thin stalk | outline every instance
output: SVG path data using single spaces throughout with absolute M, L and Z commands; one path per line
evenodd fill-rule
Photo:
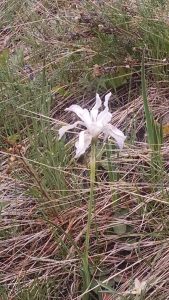
M 112 201 L 113 205 L 118 199 L 118 194 L 115 192 L 113 190 L 111 186 L 112 181 L 113 182 L 116 182 L 118 179 L 118 172 L 117 172 L 115 164 L 113 166 L 111 156 L 111 152 L 113 152 L 113 150 L 111 146 L 108 141 L 108 143 L 106 145 L 107 158 L 108 166 L 108 174 L 110 183 L 110 187 L 112 194 Z
M 145 73 L 145 50 L 143 50 L 142 60 L 141 73 L 142 88 L 142 92 L 144 108 L 145 116 L 146 120 L 146 124 L 148 140 L 149 145 L 151 148 L 154 147 L 154 141 L 153 128 L 152 119 L 152 115 L 149 109 L 148 101 L 147 96 L 147 89 Z
M 85 276 L 84 281 L 84 286 L 85 290 L 89 288 L 91 280 L 90 272 L 89 267 L 89 251 L 90 239 L 90 235 L 92 219 L 92 212 L 94 200 L 94 187 L 95 183 L 96 163 L 96 141 L 93 140 L 91 146 L 91 150 L 90 169 L 90 197 L 88 203 L 88 216 L 86 232 L 85 245 L 85 251 L 83 261 L 84 274 Z M 88 300 L 89 299 L 89 295 L 87 294 L 85 294 L 83 299 L 86 300 Z

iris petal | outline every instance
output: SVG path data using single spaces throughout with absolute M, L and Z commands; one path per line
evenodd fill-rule
M 70 130 L 76 127 L 77 127 L 77 126 L 80 122 L 79 123 L 78 121 L 70 125 L 66 125 L 60 128 L 58 132 L 59 134 L 59 141 L 65 133 Z
M 90 112 L 90 114 L 93 122 L 94 121 L 95 122 L 97 118 L 98 114 L 98 111 L 102 104 L 101 98 L 100 97 L 98 93 L 96 93 L 96 102 L 94 106 Z
M 110 98 L 112 94 L 111 92 L 105 95 L 105 99 L 104 104 L 105 108 L 108 108 L 108 103 Z
M 111 92 L 109 93 L 105 96 L 105 100 L 104 104 L 105 108 L 102 112 L 100 112 L 97 118 L 97 120 L 98 124 L 102 124 L 102 126 L 105 126 L 106 125 L 111 121 L 112 115 L 109 111 L 108 104 L 109 100 L 111 96 Z
M 76 149 L 76 153 L 75 158 L 77 158 L 81 156 L 83 154 L 84 154 L 87 149 L 90 145 L 91 144 L 92 136 L 86 131 L 81 131 L 79 134 L 79 138 L 77 142 L 75 144 Z
M 96 93 L 96 102 L 94 107 L 93 108 L 99 109 L 101 107 L 102 103 L 101 99 L 98 93 Z
M 105 134 L 105 138 L 107 138 L 109 136 L 113 137 L 118 145 L 120 149 L 122 149 L 124 145 L 124 140 L 125 142 L 126 137 L 121 130 L 120 130 L 116 127 L 110 124 L 109 124 L 104 128 L 103 133 Z
M 98 124 L 102 124 L 102 126 L 105 126 L 106 125 L 111 121 L 112 115 L 108 110 L 106 107 L 102 112 L 100 112 L 97 118 L 97 122 Z
M 85 126 L 90 126 L 90 125 L 92 122 L 89 111 L 86 109 L 81 108 L 79 105 L 71 105 L 70 107 L 65 109 L 65 111 L 71 111 L 75 113 L 76 113 L 76 115 L 87 125 Z

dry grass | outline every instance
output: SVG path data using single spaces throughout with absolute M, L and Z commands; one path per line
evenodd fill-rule
M 165 173 L 166 178 L 163 182 L 163 192 L 161 192 L 161 184 L 145 181 L 143 173 L 148 171 L 151 163 L 149 151 L 143 137 L 142 142 L 134 145 L 127 145 L 116 161 L 119 173 L 123 176 L 118 182 L 107 182 L 106 177 L 107 170 L 102 169 L 98 174 L 95 193 L 97 197 L 95 210 L 98 237 L 94 225 L 91 234 L 90 257 L 95 282 L 100 282 L 116 288 L 116 298 L 131 289 L 133 278 L 145 279 L 148 283 L 146 299 L 166 299 L 168 286 L 168 270 L 167 266 L 168 244 L 168 203 L 167 168 Z M 4 167 L 1 186 L 4 203 L 7 199 L 9 205 L 2 210 L 1 231 L 5 237 L 1 242 L 1 266 L 3 270 L 0 282 L 10 287 L 9 298 L 23 288 L 32 284 L 35 278 L 42 284 L 50 278 L 54 279 L 57 299 L 76 299 L 80 290 L 81 262 L 79 256 L 82 252 L 87 218 L 87 202 L 89 187 L 85 187 L 69 190 L 69 194 L 59 199 L 44 199 L 44 202 L 26 195 L 30 183 L 24 183 L 8 178 Z M 141 97 L 115 111 L 112 122 L 123 128 L 127 127 L 131 132 L 131 115 L 136 115 L 139 123 L 138 132 L 145 126 L 142 101 Z M 165 113 L 166 106 L 159 101 L 161 97 L 155 88 L 150 88 L 149 93 L 149 100 L 157 118 Z M 80 182 L 87 181 L 85 174 L 86 167 L 77 164 L 72 172 L 69 167 L 64 170 L 70 177 L 72 173 L 80 175 Z M 48 206 L 56 208 L 61 199 L 63 203 L 59 221 L 56 214 L 46 213 L 44 209 L 46 202 Z M 167 153 L 168 146 L 167 138 L 163 148 L 164 157 L 167 166 Z M 112 192 L 118 195 L 118 202 L 112 204 Z M 114 229 L 122 225 L 122 233 L 118 234 Z M 104 163 L 102 159 L 98 164 Z
M 142 183 L 140 187 L 141 194 L 144 190 L 144 197 L 142 195 L 142 202 L 139 201 L 140 194 L 133 185 L 124 184 L 112 185 L 113 190 L 119 191 L 119 201 L 117 206 L 112 207 L 112 198 L 110 192 L 110 188 L 104 186 L 97 188 L 100 196 L 97 198 L 96 213 L 99 236 L 97 241 L 94 227 L 91 234 L 90 261 L 93 266 L 94 278 L 104 283 L 109 283 L 110 286 L 116 286 L 117 293 L 122 294 L 131 288 L 133 278 L 140 278 L 148 281 L 147 299 L 165 299 L 168 294 L 168 266 L 167 268 L 168 242 L 167 231 L 169 219 L 168 218 L 168 203 L 159 197 L 158 192 L 150 193 L 145 194 L 146 189 L 147 190 L 152 188 Z M 84 232 L 87 215 L 87 207 L 85 203 L 79 207 L 76 206 L 62 211 L 62 222 L 58 223 L 55 216 L 51 217 L 49 222 L 37 215 L 38 208 L 36 199 L 21 196 L 16 198 L 16 194 L 9 206 L 2 211 L 1 231 L 5 234 L 5 239 L 1 241 L 1 267 L 3 271 L 1 275 L 1 282 L 10 288 L 8 294 L 9 299 L 22 288 L 30 285 L 35 278 L 42 283 L 54 277 L 55 286 L 58 299 L 71 299 L 75 299 L 79 290 L 80 278 L 80 260 L 78 252 L 83 250 Z M 130 230 L 120 235 L 114 233 L 114 228 L 120 224 L 125 224 Z M 119 217 L 115 214 L 121 209 L 126 211 L 125 215 Z M 77 250 L 74 246 L 70 246 L 70 236 L 76 243 Z M 61 232 L 58 238 L 55 235 L 57 230 Z M 65 289 L 63 292 L 63 285 L 65 285 Z

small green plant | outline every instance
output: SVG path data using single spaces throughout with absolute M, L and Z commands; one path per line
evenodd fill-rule
M 150 152 L 151 158 L 151 173 L 152 179 L 156 181 L 160 179 L 162 174 L 162 161 L 161 150 L 163 139 L 162 127 L 155 121 L 153 115 L 150 111 L 148 103 L 147 94 L 146 82 L 145 75 L 144 53 L 144 51 L 143 50 L 142 66 L 141 70 L 142 76 L 142 92 L 144 107 L 145 116 L 146 120 L 146 127 L 148 142 L 150 148 L 151 154 Z
M 79 124 L 85 127 L 86 129 L 85 131 L 81 131 L 79 135 L 79 140 L 75 143 L 76 149 L 76 158 L 78 158 L 85 153 L 91 143 L 91 149 L 90 172 L 90 196 L 88 202 L 88 217 L 86 231 L 85 243 L 85 247 L 84 254 L 82 258 L 84 275 L 84 288 L 85 292 L 84 296 L 84 300 L 89 300 L 89 296 L 87 291 L 90 287 L 91 281 L 91 273 L 89 265 L 90 238 L 90 234 L 92 221 L 93 217 L 94 189 L 96 173 L 96 144 L 98 136 L 103 133 L 106 140 L 110 136 L 115 139 L 120 149 L 122 149 L 126 138 L 123 133 L 117 128 L 109 123 L 112 117 L 111 113 L 109 112 L 108 103 L 112 93 L 108 93 L 105 97 L 104 110 L 99 113 L 99 110 L 102 104 L 99 94 L 96 94 L 96 102 L 94 106 L 90 111 L 86 109 L 82 109 L 79 105 L 73 105 L 66 109 L 67 111 L 71 111 L 77 114 L 81 121 L 78 121 L 73 124 L 64 126 L 59 130 L 59 139 L 69 130 L 75 128 Z

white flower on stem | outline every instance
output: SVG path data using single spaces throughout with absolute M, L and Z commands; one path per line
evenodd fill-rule
M 108 105 L 109 100 L 111 96 L 111 93 L 108 93 L 105 97 L 104 106 L 104 110 L 99 112 L 100 107 L 102 106 L 102 102 L 100 98 L 99 94 L 96 94 L 96 102 L 94 106 L 91 110 L 84 109 L 78 105 L 72 105 L 64 110 L 67 111 L 74 112 L 79 117 L 81 121 L 78 121 L 73 124 L 64 126 L 59 129 L 59 139 L 61 139 L 64 134 L 71 129 L 77 127 L 77 125 L 81 125 L 87 129 L 80 132 L 78 141 L 75 143 L 76 151 L 76 158 L 77 158 L 84 154 L 88 147 L 90 146 L 92 139 L 96 139 L 102 132 L 104 135 L 104 140 L 109 137 L 113 137 L 120 149 L 122 149 L 125 141 L 126 137 L 121 130 L 111 124 L 110 123 L 112 116 L 109 110 Z
M 131 293 L 135 295 L 141 295 L 143 291 L 145 291 L 147 283 L 145 282 L 147 281 L 139 281 L 139 280 L 137 277 L 134 282 L 134 287 Z

